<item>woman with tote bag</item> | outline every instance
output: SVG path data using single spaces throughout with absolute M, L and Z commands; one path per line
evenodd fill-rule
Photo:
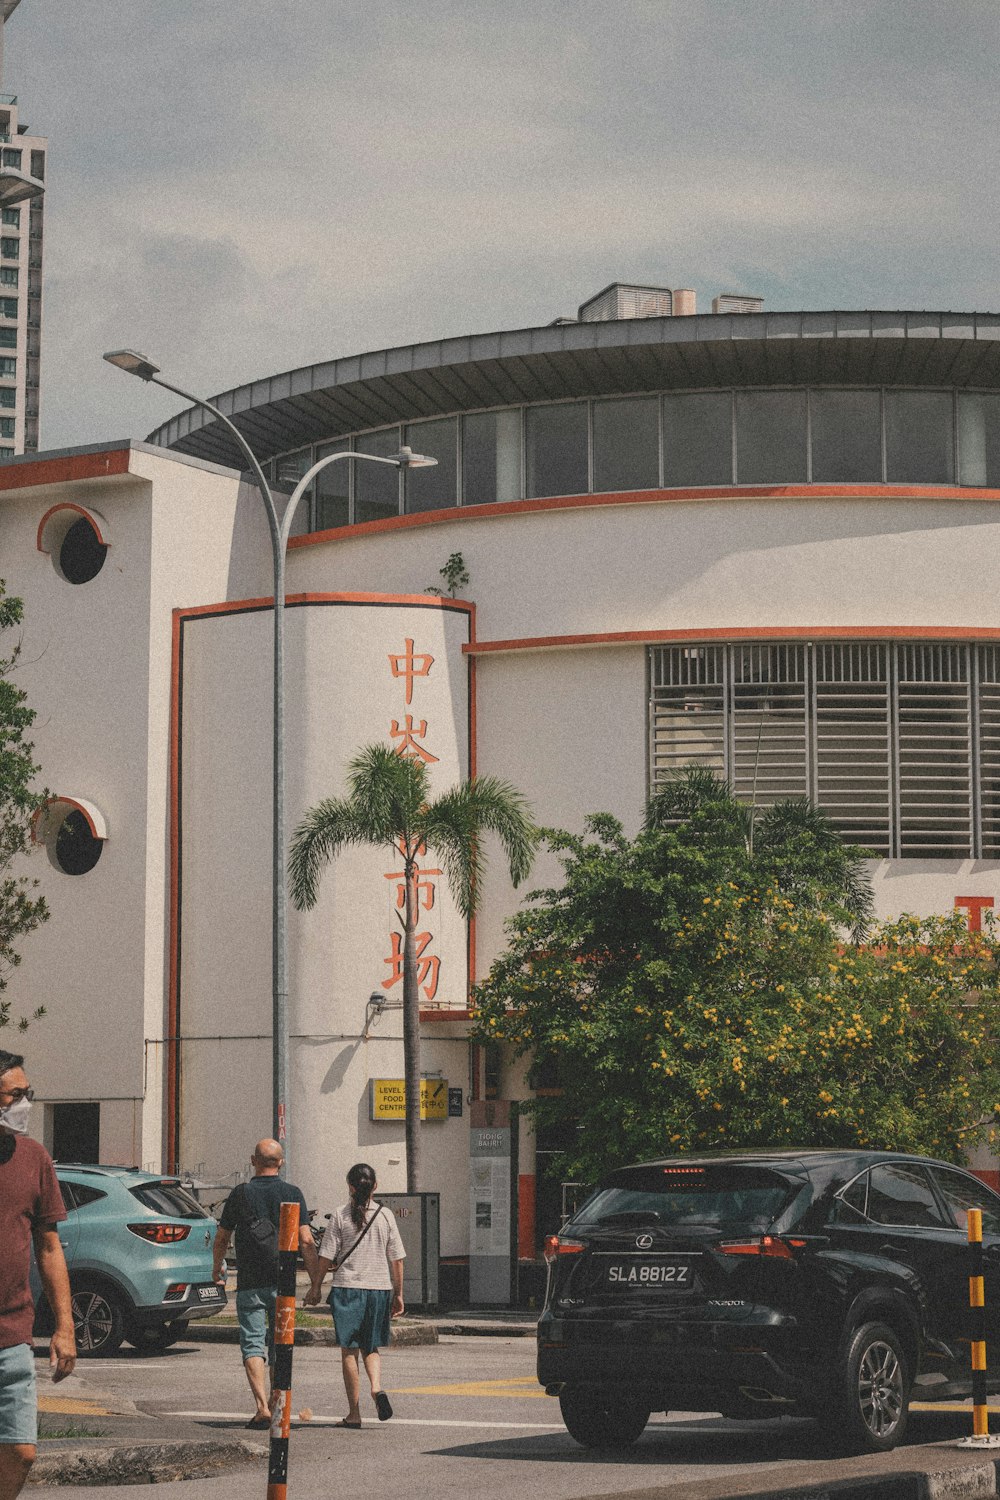
M 328 1298 L 341 1354 L 343 1379 L 350 1409 L 340 1425 L 356 1431 L 361 1429 L 359 1356 L 363 1361 L 379 1421 L 392 1417 L 392 1406 L 381 1386 L 380 1347 L 389 1344 L 390 1320 L 404 1311 L 402 1290 L 404 1250 L 394 1216 L 371 1197 L 377 1185 L 373 1167 L 359 1162 L 346 1175 L 351 1200 L 332 1214 L 321 1245 L 315 1274 L 305 1303 L 312 1306 L 320 1301 L 322 1283 L 328 1270 L 333 1269 L 332 1289 Z

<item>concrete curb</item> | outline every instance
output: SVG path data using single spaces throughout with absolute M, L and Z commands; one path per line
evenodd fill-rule
M 105 1445 L 69 1446 L 51 1451 L 44 1444 L 31 1470 L 28 1485 L 86 1486 L 155 1483 L 215 1477 L 226 1469 L 267 1459 L 267 1449 L 243 1440 L 227 1440 Z
M 501 1324 L 468 1322 L 454 1322 L 443 1320 L 437 1323 L 437 1334 L 468 1336 L 531 1338 L 536 1337 L 536 1325 Z
M 764 1476 L 742 1479 L 734 1473 L 716 1480 L 695 1481 L 684 1484 L 684 1500 L 991 1500 L 1000 1495 L 1000 1462 L 986 1461 L 971 1455 L 967 1460 L 958 1459 L 953 1466 L 941 1467 L 941 1453 L 926 1453 L 927 1466 L 894 1473 L 890 1468 L 865 1472 L 857 1466 L 872 1463 L 871 1458 L 831 1462 L 828 1467 L 835 1472 L 819 1483 L 782 1485 L 780 1471 L 765 1482 Z M 677 1500 L 678 1485 L 609 1492 L 591 1496 L 587 1500 Z M 893 1454 L 882 1457 L 886 1465 L 892 1462 Z M 914 1458 L 920 1450 L 910 1450 Z M 901 1450 L 894 1450 L 897 1460 Z
M 414 1322 L 391 1327 L 390 1347 L 404 1347 L 418 1345 L 432 1345 L 438 1343 L 438 1330 L 435 1324 Z M 206 1342 L 234 1344 L 239 1343 L 239 1329 L 234 1325 L 212 1325 L 203 1324 L 189 1328 L 182 1341 Z M 333 1329 L 297 1328 L 295 1332 L 295 1347 L 309 1347 L 338 1348 Z

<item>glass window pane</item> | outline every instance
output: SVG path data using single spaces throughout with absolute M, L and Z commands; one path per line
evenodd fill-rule
M 687 394 L 664 396 L 663 404 L 664 485 L 669 486 L 729 485 L 733 482 L 732 461 L 732 398 L 728 392 L 704 394 Z
M 982 1228 L 984 1235 L 1000 1235 L 1000 1199 L 985 1185 L 959 1172 L 937 1167 L 929 1167 L 929 1172 L 945 1201 L 956 1228 L 967 1234 L 967 1216 L 969 1208 L 979 1208 L 982 1212 Z
M 457 505 L 457 418 L 411 424 L 406 427 L 404 441 L 414 452 L 438 459 L 435 467 L 420 468 L 404 471 L 405 509 L 411 513 L 438 509 Z
M 886 481 L 931 484 L 952 482 L 954 478 L 952 421 L 952 396 L 944 392 L 886 391 L 885 396 L 886 457 Z
M 958 400 L 960 484 L 967 485 L 1000 487 L 1000 394 L 962 393 Z
M 655 397 L 595 402 L 593 408 L 593 441 L 594 491 L 599 492 L 656 488 L 659 483 L 659 401 Z
M 314 500 L 315 510 L 313 524 L 315 530 L 325 530 L 347 525 L 349 520 L 349 474 L 351 463 L 348 459 L 329 464 L 317 475 L 314 488 Z M 318 446 L 316 450 L 317 460 L 332 454 L 349 451 L 350 445 L 349 440 L 343 439 Z
M 806 393 L 799 391 L 738 391 L 736 397 L 737 480 L 740 485 L 804 482 L 806 478 Z
M 527 494 L 530 498 L 557 495 L 572 495 L 586 493 L 588 488 L 587 437 L 587 405 L 582 403 L 531 407 L 526 410 Z
M 521 499 L 521 408 L 471 414 L 463 418 L 463 504 L 467 506 Z
M 880 393 L 876 391 L 817 391 L 811 393 L 811 417 L 812 481 L 817 482 L 850 483 L 872 481 L 881 482 L 882 471 Z
M 874 1167 L 871 1172 L 867 1206 L 867 1217 L 876 1223 L 895 1226 L 938 1228 L 943 1227 L 943 1220 L 923 1166 L 897 1163 Z
M 399 469 L 382 464 L 374 464 L 356 460 L 353 465 L 355 472 L 355 522 L 361 523 L 399 515 Z M 399 429 L 394 427 L 357 438 L 355 451 L 380 457 L 393 457 L 398 454 L 400 446 Z

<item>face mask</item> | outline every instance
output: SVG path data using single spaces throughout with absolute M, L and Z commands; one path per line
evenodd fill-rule
M 8 1130 L 17 1134 L 27 1134 L 27 1121 L 31 1108 L 31 1101 L 25 1097 L 0 1110 L 0 1125 Z

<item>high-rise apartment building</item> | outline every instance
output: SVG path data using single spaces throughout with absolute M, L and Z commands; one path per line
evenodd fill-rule
M 27 125 L 19 122 L 17 95 L 0 92 L 0 460 L 38 449 L 40 393 L 40 349 L 42 305 L 43 220 L 47 139 L 31 134 Z M 3 83 L 3 29 L 21 0 L 0 0 L 0 88 Z

